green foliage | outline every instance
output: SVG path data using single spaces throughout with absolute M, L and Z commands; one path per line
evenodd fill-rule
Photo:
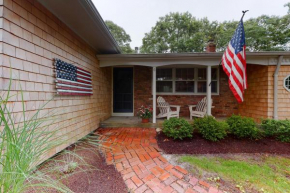
M 196 171 L 199 175 L 206 176 L 219 176 L 223 180 L 229 181 L 234 184 L 241 185 L 248 191 L 245 192 L 252 192 L 251 187 L 258 191 L 253 192 L 289 192 L 290 186 L 290 181 L 288 177 L 290 170 L 289 166 L 290 162 L 290 159 L 278 156 L 261 156 L 257 157 L 257 155 L 251 156 L 239 156 L 235 155 L 227 158 L 216 156 L 181 156 L 180 161 L 189 163 L 192 166 L 191 171 Z M 248 190 L 248 186 L 250 189 Z
M 289 2 L 285 4 L 284 7 L 288 7 L 288 12 L 286 13 L 290 14 L 290 2 Z
M 251 51 L 277 51 L 282 50 L 280 51 L 286 50 L 284 48 L 290 40 L 290 28 L 288 23 L 289 21 L 285 15 L 284 17 L 263 15 L 257 18 L 252 18 L 245 22 L 246 40 L 248 49 Z M 289 50 L 289 44 L 287 48 Z
M 212 39 L 217 45 L 217 51 L 223 51 L 225 50 L 237 27 L 239 21 L 223 21 L 225 22 L 210 21 L 206 18 L 198 19 L 192 16 L 189 12 L 181 13 L 171 13 L 159 18 L 156 24 L 149 33 L 146 33 L 143 39 L 143 44 L 141 48 L 141 53 L 171 53 L 194 52 L 202 52 L 208 40 Z M 250 51 L 267 51 L 290 50 L 289 41 L 290 43 L 290 3 L 288 3 L 284 6 L 289 8 L 288 14 L 284 16 L 271 16 L 263 15 L 256 18 L 252 18 L 244 22 L 244 27 L 245 29 L 247 49 Z
M 112 34 L 117 42 L 123 54 L 124 53 L 132 53 L 134 52 L 132 48 L 130 46 L 131 38 L 129 34 L 127 34 L 125 30 L 121 27 L 111 21 L 105 21 L 106 24 Z
M 188 12 L 184 13 L 171 13 L 162 17 L 160 17 L 156 24 L 149 33 L 146 33 L 143 39 L 143 44 L 141 48 L 141 53 L 165 53 L 170 52 L 170 53 L 193 52 L 200 52 L 204 50 L 204 46 L 207 41 L 212 38 L 211 36 L 214 31 L 216 26 L 214 22 L 211 23 L 207 18 L 201 19 L 199 20 L 194 17 Z
M 25 110 L 25 105 L 23 99 L 23 93 L 21 93 L 22 103 L 22 112 L 16 116 L 13 112 L 13 107 L 9 101 L 12 96 L 10 96 L 10 86 L 7 91 L 3 94 L 5 96 L 0 96 L 0 124 L 3 130 L 0 135 L 0 192 L 14 192 L 12 193 L 24 192 L 30 189 L 34 189 L 37 187 L 45 187 L 57 190 L 59 192 L 72 192 L 59 181 L 52 179 L 40 172 L 33 172 L 37 169 L 37 165 L 42 161 L 44 155 L 54 148 L 64 143 L 64 141 L 55 139 L 56 131 L 49 127 L 55 122 L 48 114 L 41 115 L 41 111 L 43 106 L 33 114 L 27 114 Z
M 261 132 L 256 126 L 256 125 L 255 121 L 251 118 L 246 117 L 242 117 L 238 115 L 233 115 L 225 121 L 229 124 L 229 131 L 237 137 L 240 138 L 244 138 L 259 139 L 262 137 L 262 133 Z
M 13 103 L 10 98 L 15 97 L 10 95 L 11 81 L 7 91 L 1 91 L 0 96 L 0 126 L 1 131 L 0 136 L 0 192 L 18 193 L 23 192 L 46 192 L 49 190 L 60 192 L 68 193 L 72 191 L 62 183 L 69 173 L 73 173 L 77 169 L 83 171 L 82 166 L 87 165 L 84 159 L 71 151 L 63 151 L 59 154 L 65 157 L 67 159 L 56 159 L 52 158 L 50 164 L 38 167 L 48 153 L 53 149 L 67 143 L 67 141 L 61 138 L 57 132 L 59 128 L 55 128 L 54 124 L 56 120 L 55 113 L 51 111 L 47 114 L 43 112 L 45 106 L 49 101 L 40 106 L 34 113 L 28 113 L 25 108 L 25 104 L 23 98 L 23 94 L 20 90 L 18 97 L 22 99 L 22 112 L 14 114 Z M 99 141 L 91 137 L 86 147 L 99 145 Z M 59 177 L 54 176 L 60 172 L 58 171 L 63 171 L 62 175 Z
M 190 138 L 192 137 L 193 129 L 192 125 L 188 123 L 189 122 L 184 119 L 174 118 L 170 118 L 169 120 L 165 120 L 163 124 L 163 132 L 167 137 L 171 137 L 174 139 L 181 139 L 181 140 L 188 137 Z
M 277 128 L 278 124 L 277 123 L 278 121 L 271 119 L 264 119 L 266 120 L 262 120 L 261 124 L 261 128 L 262 128 L 266 136 L 270 137 L 275 135 L 277 134 L 278 126 Z
M 196 119 L 195 118 L 194 124 L 194 128 L 198 129 L 199 131 L 205 139 L 212 141 L 218 141 L 226 137 L 227 133 L 225 132 L 227 131 L 229 127 L 227 123 L 223 121 L 222 122 L 218 122 L 214 117 L 210 116 L 205 116 L 207 117 Z
M 273 136 L 280 141 L 285 142 L 290 142 L 290 120 L 279 120 L 265 119 L 267 120 L 263 120 L 261 124 L 261 127 L 264 131 L 267 137 L 268 136 Z

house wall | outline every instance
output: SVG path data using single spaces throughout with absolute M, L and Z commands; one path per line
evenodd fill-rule
M 214 108 L 212 110 L 212 114 L 217 117 L 226 117 L 235 114 L 239 114 L 243 116 L 251 117 L 255 119 L 255 121 L 260 122 L 262 118 L 273 118 L 273 114 L 274 80 L 273 75 L 277 66 L 267 66 L 248 64 L 247 69 L 248 87 L 245 91 L 244 96 L 244 102 L 239 104 L 237 102 L 229 88 L 228 83 L 228 78 L 221 68 L 220 71 L 220 94 L 217 96 L 212 96 Z M 134 66 L 134 108 L 135 116 L 138 109 L 141 105 L 145 105 L 152 106 L 152 68 L 150 67 Z M 290 74 L 290 66 L 281 66 L 278 81 L 278 115 L 279 119 L 290 119 L 290 93 L 283 86 L 285 77 Z M 195 104 L 205 96 L 189 95 L 162 95 L 170 104 L 179 105 L 181 106 L 180 116 L 189 117 L 188 104 Z
M 238 114 L 242 115 L 243 116 L 252 117 L 257 121 L 258 121 L 262 118 L 266 118 L 270 115 L 268 114 L 269 106 L 269 97 L 273 92 L 273 88 L 269 90 L 269 85 L 273 85 L 273 80 L 270 80 L 268 69 L 269 69 L 268 66 L 254 65 L 248 64 L 247 67 L 247 74 L 248 88 L 245 90 L 244 95 L 244 102 L 239 104 L 238 107 Z
M 68 140 L 66 144 L 50 151 L 47 157 L 51 156 L 99 127 L 99 122 L 111 116 L 111 68 L 99 68 L 98 60 L 95 56 L 95 51 L 85 43 L 64 24 L 35 0 L 0 0 L 0 54 L 1 64 L 0 68 L 1 76 L 0 80 L 1 96 L 5 92 L 9 83 L 10 73 L 10 66 L 12 71 L 12 80 L 11 95 L 16 95 L 10 99 L 9 105 L 14 113 L 16 123 L 20 123 L 24 120 L 20 114 L 22 110 L 20 92 L 20 84 L 23 91 L 26 110 L 27 115 L 32 115 L 41 104 L 52 99 L 41 111 L 41 114 L 45 114 L 54 109 L 56 113 L 55 120 L 55 124 L 49 127 L 59 130 L 56 137 L 61 137 Z M 67 62 L 78 64 L 78 66 L 92 72 L 93 88 L 93 96 L 55 96 L 55 79 L 53 69 L 53 58 L 58 58 Z
M 278 76 L 278 119 L 290 119 L 290 92 L 285 89 L 283 85 L 284 85 L 284 78 L 290 74 L 290 66 L 283 66 L 283 64 L 280 68 Z M 273 116 L 274 87 L 274 82 L 273 84 L 274 79 L 273 75 L 275 71 L 276 67 L 277 66 L 269 66 L 268 72 L 269 82 L 269 103 L 268 116 L 272 118 Z
M 244 116 L 253 117 L 257 122 L 261 122 L 261 118 L 273 118 L 274 112 L 274 74 L 276 66 L 247 65 L 248 85 L 248 89 L 246 90 L 244 95 L 245 101 L 238 106 L 238 113 Z M 290 119 L 290 92 L 284 88 L 284 78 L 290 74 L 290 66 L 285 66 L 281 65 L 278 77 L 278 119 Z
M 138 109 L 142 105 L 148 105 L 152 106 L 152 67 L 147 67 L 135 66 L 134 69 L 134 108 L 135 116 Z M 234 113 L 237 113 L 238 107 L 238 103 L 229 89 L 228 84 L 228 80 L 226 75 L 221 68 L 220 71 L 220 94 L 216 96 L 212 95 L 213 102 L 213 106 L 216 106 L 212 110 L 212 114 L 217 117 L 224 117 L 229 116 Z M 173 105 L 180 105 L 181 107 L 180 116 L 185 117 L 189 117 L 189 111 L 188 104 L 195 104 L 202 99 L 206 95 L 162 95 L 166 101 Z

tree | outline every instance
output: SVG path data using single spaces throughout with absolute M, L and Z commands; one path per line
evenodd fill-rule
M 124 53 L 133 53 L 133 49 L 130 46 L 131 39 L 130 35 L 128 35 L 124 29 L 111 21 L 105 21 L 106 24 L 112 34 L 117 42 L 123 54 Z
M 164 17 L 160 17 L 159 21 L 156 24 L 149 33 L 146 33 L 143 39 L 143 44 L 141 48 L 141 53 L 165 53 L 169 52 L 173 53 L 188 52 L 199 52 L 203 51 L 205 42 L 210 39 L 209 37 L 213 35 L 214 30 L 216 27 L 216 23 L 212 22 L 213 23 L 209 22 L 207 18 L 202 19 L 198 20 L 194 17 L 188 12 L 184 13 L 170 13 Z
M 238 21 L 229 21 L 219 22 L 215 21 L 211 22 L 206 18 L 201 19 L 197 19 L 187 12 L 185 13 L 171 13 L 159 18 L 159 20 L 149 33 L 146 33 L 143 39 L 143 44 L 141 48 L 141 53 L 169 53 L 192 52 L 203 52 L 206 42 L 212 38 L 217 43 L 217 51 L 224 51 L 232 37 L 238 25 Z M 277 16 L 271 16 L 263 15 L 259 17 L 250 19 L 244 22 L 247 49 L 251 51 L 267 51 L 290 50 L 290 2 L 284 6 L 289 8 L 287 15 L 281 17 Z
M 256 18 L 252 18 L 244 22 L 245 33 L 246 37 L 246 44 L 247 50 L 252 51 L 278 51 L 289 50 L 290 34 L 289 16 L 287 15 L 282 17 L 262 15 L 262 16 Z M 217 34 L 215 40 L 217 44 L 217 51 L 223 51 L 227 47 L 228 43 L 233 35 L 236 28 L 238 24 L 238 21 L 227 21 L 219 24 L 216 34 Z
M 245 22 L 246 43 L 249 50 L 252 51 L 271 51 L 286 50 L 285 46 L 290 40 L 290 33 L 289 23 L 286 23 L 287 20 L 283 17 L 273 16 L 262 15 L 261 17 L 251 19 Z

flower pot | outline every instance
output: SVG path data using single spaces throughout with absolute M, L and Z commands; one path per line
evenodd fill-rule
M 149 122 L 149 118 L 142 118 L 142 123 L 148 123 Z

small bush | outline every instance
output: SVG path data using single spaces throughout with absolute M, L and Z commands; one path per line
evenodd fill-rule
M 271 137 L 271 136 L 275 136 L 277 133 L 278 127 L 277 127 L 278 125 L 276 120 L 270 119 L 264 119 L 266 120 L 262 120 L 261 127 L 263 130 L 266 136 Z
M 188 137 L 190 138 L 192 137 L 193 129 L 192 125 L 188 123 L 189 122 L 184 119 L 174 118 L 170 118 L 169 120 L 165 120 L 163 124 L 163 132 L 167 137 L 171 137 L 174 139 L 181 139 L 181 140 Z
M 197 128 L 203 137 L 208 140 L 213 141 L 218 141 L 226 137 L 227 133 L 226 132 L 229 127 L 227 123 L 223 121 L 224 122 L 218 122 L 215 118 L 211 116 L 208 116 L 203 118 L 197 119 L 194 122 L 194 128 Z
M 262 121 L 261 127 L 264 131 L 267 137 L 268 136 L 273 136 L 278 140 L 284 142 L 290 142 L 290 120 L 277 120 L 267 119 Z
M 261 132 L 256 126 L 256 124 L 252 118 L 244 117 L 242 117 L 238 115 L 233 115 L 229 118 L 228 118 L 226 122 L 228 123 L 229 127 L 229 131 L 234 135 L 239 138 L 246 138 L 255 139 L 259 139 L 262 137 L 262 133 Z

